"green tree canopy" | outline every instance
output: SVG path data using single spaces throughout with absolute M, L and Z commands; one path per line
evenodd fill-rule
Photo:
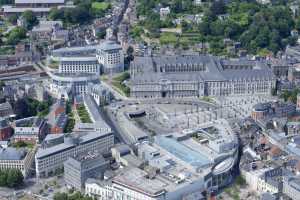
M 7 43 L 11 45 L 14 45 L 21 41 L 22 39 L 26 38 L 26 30 L 24 28 L 20 27 L 17 27 L 15 28 L 9 32 L 7 39 Z
M 33 27 L 34 26 L 38 24 L 38 20 L 34 13 L 32 11 L 29 10 L 25 11 L 22 15 L 22 16 L 24 19 L 26 23 L 26 26 L 27 30 L 31 30 Z

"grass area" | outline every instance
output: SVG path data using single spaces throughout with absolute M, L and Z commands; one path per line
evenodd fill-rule
M 19 142 L 12 143 L 12 146 L 16 148 L 28 148 L 32 149 L 34 146 L 35 145 L 27 142 L 21 141 L 17 141 Z
M 100 78 L 101 81 L 108 81 L 108 79 L 107 75 L 101 75 Z
M 14 48 L 10 46 L 2 46 L 4 47 L 0 47 L 0 55 L 5 55 L 14 54 Z
M 161 44 L 176 44 L 178 40 L 178 38 L 176 34 L 174 33 L 164 33 L 160 34 L 160 36 L 159 40 Z
M 230 188 L 227 188 L 224 190 L 225 192 L 226 193 L 235 200 L 240 200 L 239 192 L 240 192 L 238 188 L 235 186 L 234 186 Z
M 210 103 L 214 103 L 214 101 L 212 97 L 205 96 L 201 98 L 200 99 L 200 100 L 205 101 Z
M 64 130 L 64 133 L 70 133 L 72 132 L 75 125 L 75 121 L 74 114 L 72 110 L 72 107 L 70 102 L 67 102 L 66 114 L 68 115 L 68 120 L 66 126 Z
M 247 185 L 245 178 L 241 175 L 240 174 L 237 178 L 236 176 L 235 183 L 235 184 L 239 186 L 244 187 Z
M 78 114 L 80 118 L 81 122 L 86 123 L 92 123 L 91 119 L 90 118 L 89 114 L 85 108 L 85 107 L 84 105 L 80 105 L 77 109 Z
M 129 72 L 123 72 L 121 75 L 114 77 L 112 81 L 112 85 L 116 88 L 126 96 L 128 97 L 130 94 L 130 88 L 124 84 L 124 81 L 129 79 L 130 77 L 130 76 Z
M 53 69 L 58 69 L 59 65 L 59 62 L 54 60 L 50 60 L 49 63 L 48 67 L 52 68 Z
M 110 9 L 111 4 L 106 2 L 93 2 L 92 5 L 92 9 L 96 10 L 97 11 L 104 11 L 108 9 L 109 7 Z
M 230 187 L 225 189 L 224 192 L 226 193 L 235 200 L 240 200 L 240 195 L 239 197 L 240 192 L 240 188 L 243 187 L 245 187 L 247 185 L 246 181 L 242 175 L 240 175 L 236 177 L 234 184 Z

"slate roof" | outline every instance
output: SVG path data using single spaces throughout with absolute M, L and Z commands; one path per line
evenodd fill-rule
M 0 160 L 22 160 L 26 155 L 26 150 L 22 148 L 19 149 L 11 147 L 7 147 L 9 148 L 0 148 Z
M 238 60 L 221 60 L 216 57 L 208 55 L 191 55 L 187 56 L 172 56 L 150 57 L 136 57 L 132 64 L 133 68 L 138 68 L 138 72 L 135 73 L 132 77 L 132 83 L 139 83 L 156 82 L 165 79 L 172 81 L 222 81 L 242 79 L 264 79 L 275 78 L 273 74 L 271 69 L 263 62 L 242 59 Z M 191 64 L 205 65 L 205 71 L 197 71 L 189 72 L 185 71 L 181 72 L 159 72 L 159 66 L 187 65 Z M 223 65 L 252 66 L 252 69 L 224 69 Z

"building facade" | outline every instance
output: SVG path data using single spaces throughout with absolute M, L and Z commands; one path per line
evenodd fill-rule
M 63 90 L 64 92 L 66 87 L 70 93 L 74 96 L 82 94 L 86 94 L 88 91 L 88 87 L 89 83 L 93 83 L 96 84 L 100 82 L 99 80 L 99 76 L 94 74 L 88 74 L 84 73 L 78 74 L 67 74 L 55 73 L 51 73 L 50 76 L 52 78 L 52 82 L 50 84 L 50 92 L 54 95 L 60 97 Z
M 64 57 L 60 59 L 59 69 L 59 73 L 65 73 L 69 74 L 80 73 L 89 73 L 93 74 L 100 75 L 100 65 L 96 57 Z
M 93 133 L 88 133 L 83 136 L 72 134 L 76 136 L 70 137 L 65 137 L 64 142 L 60 144 L 47 148 L 40 148 L 35 155 L 36 173 L 38 177 L 45 177 L 53 175 L 62 169 L 63 169 L 63 163 L 70 157 L 75 156 L 83 152 L 91 151 L 97 151 L 100 153 L 108 152 L 114 144 L 114 137 L 112 132 L 106 132 L 102 133 L 98 132 L 91 132 Z
M 65 1 L 63 0 L 15 0 L 15 6 L 20 7 L 53 7 L 61 5 L 64 5 Z
M 204 55 L 198 55 L 194 56 L 172 56 L 150 57 L 137 57 L 132 63 L 130 67 L 131 83 L 131 96 L 137 98 L 162 98 L 166 97 L 170 98 L 185 97 L 218 96 L 247 95 L 263 94 L 267 95 L 271 94 L 271 90 L 275 87 L 275 83 L 276 79 L 271 70 L 265 63 L 249 60 L 223 60 L 212 56 Z
M 102 66 L 102 72 L 106 74 L 118 72 L 120 72 L 124 70 L 124 57 L 121 45 L 120 45 L 113 41 L 106 41 L 102 43 L 96 51 L 96 56 L 98 60 L 98 61 Z
M 42 140 L 43 140 L 47 133 L 47 125 L 45 120 L 41 118 L 37 117 L 28 117 L 30 118 L 26 118 L 18 120 L 15 121 L 15 126 L 14 128 L 15 132 L 13 138 L 14 136 L 14 141 L 21 141 L 33 143 L 37 143 Z
M 2 118 L 0 118 L 0 141 L 8 140 L 11 137 L 12 133 L 13 132 L 11 127 L 6 119 Z
M 0 106 L 0 117 L 8 118 L 9 117 L 12 115 L 13 115 L 13 110 L 11 104 L 8 102 L 4 102 L 6 103 L 1 103 Z
M 289 197 L 290 198 L 294 200 L 300 200 L 300 180 L 299 176 L 296 176 L 292 177 L 285 177 L 283 180 L 283 193 Z
M 34 151 L 36 150 L 19 149 L 14 148 L 10 147 L 6 147 L 8 148 L 0 148 L 0 170 L 8 169 L 12 168 L 19 169 L 22 173 L 24 177 L 27 177 L 30 171 L 30 169 L 32 166 L 34 159 Z
M 102 106 L 108 104 L 112 99 L 112 95 L 109 90 L 102 85 L 100 84 L 94 84 L 90 86 L 90 94 L 94 99 L 98 106 Z
M 82 190 L 84 187 L 85 181 L 89 178 L 103 178 L 104 171 L 108 168 L 109 164 L 109 162 L 104 159 L 102 155 L 96 152 L 87 152 L 80 155 L 75 156 L 77 157 L 71 157 L 65 162 L 64 163 L 64 178 L 68 186 L 75 188 L 78 190 Z

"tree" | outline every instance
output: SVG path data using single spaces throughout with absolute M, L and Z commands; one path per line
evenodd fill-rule
M 300 30 L 300 17 L 298 17 L 295 22 L 295 30 L 296 28 L 299 32 Z
M 63 19 L 64 15 L 64 13 L 63 9 L 52 8 L 50 11 L 49 16 L 48 14 L 48 18 L 52 20 Z
M 2 5 L 13 4 L 14 2 L 14 0 L 0 0 L 0 5 Z
M 27 101 L 23 98 L 21 99 L 19 99 L 15 102 L 14 107 L 14 113 L 16 114 L 17 118 L 18 119 L 22 118 L 27 117 L 29 116 L 28 105 Z
M 7 172 L 7 181 L 6 183 L 8 187 L 10 187 L 14 188 L 21 185 L 23 182 L 23 176 L 20 170 L 16 169 L 9 169 Z
M 224 27 L 223 23 L 219 20 L 218 20 L 214 22 L 213 22 L 210 27 L 211 31 L 211 34 L 216 36 L 220 36 L 224 35 Z
M 16 24 L 17 22 L 18 16 L 15 14 L 12 15 L 8 17 L 8 21 L 13 24 Z
M 53 199 L 56 200 L 68 200 L 68 195 L 65 193 L 55 193 Z
M 3 80 L 0 80 L 0 90 L 3 90 L 3 86 L 4 88 L 6 84 L 5 83 Z
M 31 10 L 29 10 L 25 11 L 22 15 L 22 16 L 24 19 L 26 23 L 26 28 L 27 30 L 31 30 L 33 27 L 34 26 L 38 24 L 38 20 L 37 18 Z
M 21 40 L 25 38 L 26 38 L 26 30 L 24 28 L 20 27 L 17 27 L 10 31 L 10 32 L 7 38 L 7 43 L 11 45 L 15 45 L 16 44 Z
M 0 186 L 2 187 L 6 186 L 7 178 L 7 172 L 6 171 L 8 170 L 1 170 L 0 173 Z
M 134 50 L 132 46 L 130 46 L 128 47 L 126 52 L 128 56 L 134 55 L 133 54 Z
M 172 5 L 171 9 L 174 10 L 175 13 L 181 13 L 183 10 L 182 0 L 175 0 L 174 4 Z
M 210 34 L 210 30 L 209 23 L 205 21 L 203 21 L 203 22 L 199 24 L 198 28 L 199 32 L 203 34 L 203 35 L 207 35 Z
M 223 0 L 218 0 L 220 1 L 214 1 L 211 6 L 210 8 L 210 12 L 211 11 L 213 15 L 219 15 L 224 14 L 226 13 L 226 9 L 225 4 Z

